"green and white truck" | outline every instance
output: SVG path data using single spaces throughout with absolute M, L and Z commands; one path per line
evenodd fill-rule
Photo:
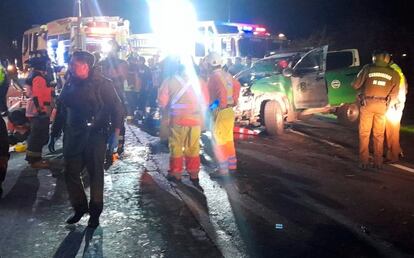
M 328 52 L 328 46 L 294 51 L 287 51 L 276 53 L 258 61 L 250 68 L 236 75 L 242 86 L 239 103 L 235 109 L 236 113 L 236 122 L 243 125 L 265 126 L 267 133 L 271 135 L 283 134 L 285 124 L 316 113 L 333 113 L 337 115 L 340 122 L 347 125 L 355 124 L 358 120 L 359 114 L 359 107 L 357 101 L 357 93 L 352 87 L 352 83 L 360 69 L 360 62 L 358 50 L 352 49 Z

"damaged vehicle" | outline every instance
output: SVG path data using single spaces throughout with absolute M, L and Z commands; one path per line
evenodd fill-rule
M 360 63 L 358 50 L 352 49 L 328 52 L 328 45 L 323 47 L 274 53 L 258 61 L 250 68 L 241 72 L 235 76 L 242 84 L 239 103 L 235 109 L 236 115 L 236 123 L 243 125 L 258 126 L 264 126 L 268 134 L 273 135 L 283 134 L 285 124 L 316 113 L 332 113 L 336 115 L 341 123 L 347 125 L 352 125 L 357 123 L 359 115 L 359 109 L 356 92 L 352 87 L 352 83 L 360 69 Z

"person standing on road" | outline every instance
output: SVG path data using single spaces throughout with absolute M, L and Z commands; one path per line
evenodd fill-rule
M 398 88 L 400 83 L 400 77 L 396 71 L 389 67 L 390 55 L 385 51 L 375 51 L 372 56 L 373 64 L 367 65 L 361 70 L 353 84 L 353 88 L 360 91 L 361 101 L 359 129 L 359 151 L 360 167 L 367 170 L 369 163 L 369 145 L 371 130 L 373 130 L 374 164 L 374 168 L 381 169 L 383 162 L 383 147 L 386 119 L 385 115 L 389 107 L 395 104 L 398 92 Z
M 123 108 L 120 100 L 114 89 L 113 83 L 98 72 L 93 70 L 94 58 L 92 54 L 84 51 L 78 51 L 73 53 L 70 63 L 70 77 L 59 98 L 62 110 L 58 113 L 65 119 L 57 118 L 56 121 L 65 121 L 64 129 L 63 152 L 65 163 L 65 177 L 70 201 L 75 213 L 65 221 L 69 224 L 77 223 L 88 211 L 90 215 L 88 227 L 96 228 L 99 224 L 99 218 L 103 208 L 104 167 L 104 159 L 111 122 L 117 136 L 119 135 L 123 117 Z M 90 197 L 89 206 L 81 178 L 81 174 L 85 166 L 89 174 L 90 184 Z M 57 129 L 63 126 L 53 126 Z
M 395 63 L 391 61 L 390 67 L 398 73 L 400 77 L 400 83 L 399 83 L 397 100 L 394 106 L 390 107 L 387 113 L 386 130 L 386 141 L 387 147 L 386 158 L 388 163 L 395 163 L 399 161 L 399 157 L 404 155 L 400 145 L 400 126 L 406 99 L 406 96 L 408 92 L 408 87 L 406 79 L 403 73 L 401 68 Z
M 219 168 L 216 172 L 212 174 L 212 177 L 218 177 L 227 176 L 230 171 L 235 171 L 237 168 L 237 162 L 233 134 L 235 116 L 233 107 L 237 105 L 241 84 L 229 74 L 221 69 L 221 56 L 217 53 L 212 52 L 208 55 L 206 60 L 212 71 L 208 82 L 208 86 L 210 93 L 210 98 L 212 102 L 218 102 L 218 108 L 213 111 L 213 126 L 212 130 L 214 151 L 217 160 L 219 164 Z
M 199 182 L 198 176 L 200 168 L 200 140 L 202 120 L 203 105 L 206 106 L 206 99 L 208 95 L 207 88 L 198 79 L 192 80 L 193 79 L 177 57 L 169 57 L 164 63 L 164 67 L 167 75 L 161 86 L 158 98 L 160 108 L 166 111 L 162 113 L 168 114 L 170 128 L 169 137 L 170 161 L 170 167 L 167 180 L 179 182 L 181 179 L 185 160 L 185 167 L 190 176 L 190 180 L 197 186 Z
M 50 117 L 52 109 L 52 98 L 53 90 L 47 83 L 46 73 L 48 60 L 43 57 L 34 57 L 28 62 L 33 69 L 33 70 L 26 81 L 26 86 L 27 94 L 29 98 L 27 103 L 26 114 L 30 122 L 30 134 L 28 138 L 28 145 L 26 155 L 26 159 L 32 168 L 38 169 L 47 168 L 49 167 L 49 163 L 45 160 L 42 159 L 42 147 L 47 144 L 49 139 L 49 131 Z
M 242 63 L 242 61 L 241 57 L 236 57 L 235 59 L 235 63 L 231 66 L 230 66 L 228 71 L 232 76 L 233 74 L 233 76 L 237 74 L 246 68 L 244 66 Z
M 8 135 L 6 125 L 4 120 L 0 115 L 0 200 L 2 197 L 3 192 L 2 183 L 4 182 L 7 170 L 8 163 L 9 157 L 9 148 Z

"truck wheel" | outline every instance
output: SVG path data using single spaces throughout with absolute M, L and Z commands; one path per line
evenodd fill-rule
M 266 130 L 269 135 L 280 135 L 284 133 L 284 121 L 282 111 L 280 104 L 276 101 L 272 100 L 273 101 L 269 101 L 265 104 L 264 111 L 264 122 Z
M 354 104 L 347 104 L 342 106 L 338 108 L 336 114 L 339 122 L 344 125 L 347 126 L 353 126 L 351 127 L 357 126 L 359 119 L 359 107 L 357 104 L 353 103 Z

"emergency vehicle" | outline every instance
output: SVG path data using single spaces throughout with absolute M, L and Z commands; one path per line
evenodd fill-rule
M 273 135 L 283 134 L 285 124 L 294 122 L 299 119 L 308 117 L 313 114 L 320 113 L 328 113 L 335 114 L 343 125 L 353 126 L 357 124 L 359 116 L 359 103 L 357 99 L 357 93 L 351 85 L 361 68 L 358 49 L 348 49 L 328 52 L 328 46 L 296 50 L 286 50 L 274 53 L 254 63 L 252 67 L 239 73 L 235 76 L 242 84 L 238 106 L 235 109 L 237 123 L 252 126 L 264 126 L 268 134 Z
M 243 57 L 249 56 L 255 59 L 263 58 L 266 54 L 272 51 L 281 49 L 287 41 L 283 34 L 276 36 L 271 35 L 265 27 L 256 24 L 234 23 L 210 21 L 200 21 L 197 25 L 196 43 L 192 51 L 195 58 L 205 57 L 210 52 L 217 52 L 226 58 Z M 139 34 L 131 35 L 129 42 L 131 50 L 143 56 L 148 57 L 156 55 L 162 55 L 162 51 L 156 38 L 156 34 L 149 33 L 145 34 Z
M 110 41 L 115 40 L 121 47 L 121 56 L 126 56 L 127 44 L 127 40 L 129 36 L 129 21 L 119 17 L 98 16 L 94 17 L 81 17 L 81 28 L 78 33 L 79 22 L 77 17 L 71 17 L 59 19 L 40 26 L 36 26 L 24 32 L 22 44 L 22 60 L 23 64 L 30 58 L 31 54 L 41 51 L 46 51 L 53 63 L 59 66 L 63 66 L 67 65 L 70 53 L 77 49 L 85 50 L 92 53 L 98 51 L 104 55 L 111 50 Z

